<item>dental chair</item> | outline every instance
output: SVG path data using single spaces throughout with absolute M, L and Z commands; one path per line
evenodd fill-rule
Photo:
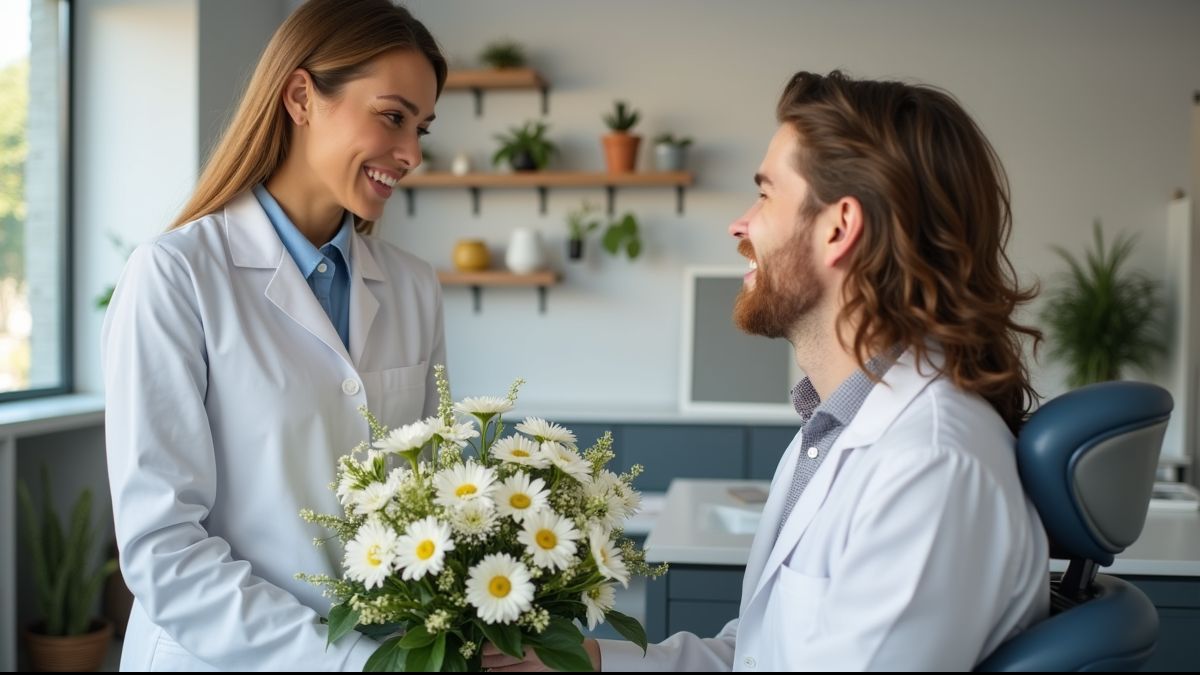
M 1020 431 L 1017 442 L 1018 466 L 1023 485 L 1036 507 L 1049 537 L 1051 557 L 1070 561 L 1066 573 L 1051 575 L 1051 615 L 1002 645 L 976 667 L 976 671 L 1135 671 L 1151 657 L 1157 640 L 1158 616 L 1155 607 L 1143 592 L 1129 582 L 1097 572 L 1138 538 L 1145 522 L 1163 437 L 1173 403 L 1168 391 L 1150 384 L 1120 381 L 1090 385 L 1059 396 L 1039 408 Z

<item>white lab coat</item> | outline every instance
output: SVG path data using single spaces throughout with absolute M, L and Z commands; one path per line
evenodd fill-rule
M 437 399 L 431 365 L 446 360 L 440 287 L 431 265 L 376 238 L 353 234 L 348 351 L 254 196 L 246 192 L 221 211 L 163 235 L 134 251 L 116 288 L 103 330 L 108 464 L 122 572 L 136 599 L 124 640 L 122 670 L 361 670 L 376 644 L 354 633 L 326 650 L 326 629 L 318 622 L 332 604 L 320 588 L 294 578 L 295 573 L 339 574 L 342 551 L 336 539 L 318 549 L 312 542 L 330 533 L 299 518 L 300 509 L 341 513 L 331 487 L 337 459 L 370 436 L 358 406 L 368 406 L 385 425 L 396 426 L 435 412 Z
M 602 670 L 798 671 L 919 670 L 969 670 L 1009 637 L 1048 615 L 1048 542 L 1037 513 L 1023 491 L 1015 465 L 1014 440 L 1001 418 L 985 401 L 933 376 L 927 364 L 919 373 L 909 351 L 885 374 L 885 385 L 875 386 L 851 424 L 844 430 L 802 494 L 776 540 L 777 531 L 794 468 L 802 450 L 798 433 L 779 464 L 749 556 L 739 615 L 714 639 L 681 632 L 650 648 L 646 656 L 629 642 L 601 641 Z

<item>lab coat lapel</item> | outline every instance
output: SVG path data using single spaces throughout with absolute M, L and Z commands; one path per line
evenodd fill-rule
M 231 257 L 235 266 L 275 270 L 265 290 L 265 296 L 288 317 L 316 337 L 352 367 L 353 363 L 335 328 L 292 258 L 287 252 L 261 206 L 251 192 L 245 192 L 226 207 L 226 234 L 230 245 Z
M 350 353 L 355 364 L 361 364 L 372 324 L 378 312 L 380 304 L 376 295 L 371 288 L 372 284 L 384 281 L 384 276 L 362 235 L 355 231 L 352 236 L 351 252 L 352 264 L 349 326 Z
M 840 435 L 827 456 L 802 493 L 774 543 L 756 583 L 751 601 L 760 593 L 768 581 L 796 547 L 800 539 L 826 499 L 840 468 L 846 452 L 853 449 L 873 445 L 908 405 L 934 378 L 930 364 L 923 364 L 919 373 L 910 349 L 904 353 L 884 376 L 884 381 L 874 387 L 846 430 Z M 789 450 L 793 456 L 784 475 L 789 481 L 801 451 L 797 439 Z M 775 515 L 770 530 L 759 529 L 758 537 L 771 537 L 778 525 L 779 515 Z M 772 491 L 786 500 L 788 481 L 779 481 Z M 941 365 L 940 353 L 932 352 L 929 357 L 935 365 Z M 764 527 L 767 520 L 764 507 Z

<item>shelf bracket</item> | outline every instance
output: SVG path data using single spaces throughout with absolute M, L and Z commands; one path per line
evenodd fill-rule
M 415 216 L 415 193 L 414 189 L 410 187 L 405 189 L 407 213 L 409 217 Z
M 544 216 L 547 212 L 547 208 L 548 188 L 544 186 L 538 186 L 539 202 L 539 213 Z
M 481 191 L 479 187 L 469 187 L 472 199 L 472 211 L 473 215 L 478 216 L 480 213 L 480 195 Z
M 542 115 L 546 117 L 549 113 L 549 86 L 542 86 L 540 89 L 541 93 Z
M 546 285 L 540 285 L 537 287 L 538 291 L 539 314 L 545 314 L 547 306 L 547 296 L 548 290 Z
M 474 98 L 475 106 L 475 117 L 482 117 L 483 111 L 483 89 L 476 87 L 471 89 Z
M 606 208 L 607 215 L 612 216 L 615 211 L 615 201 L 616 187 L 609 184 L 606 188 L 607 195 Z
M 684 203 L 685 187 L 681 185 L 676 187 L 677 205 L 677 215 L 684 215 Z
M 479 285 L 470 285 L 473 301 L 473 310 L 475 314 L 481 314 L 482 294 L 482 287 Z

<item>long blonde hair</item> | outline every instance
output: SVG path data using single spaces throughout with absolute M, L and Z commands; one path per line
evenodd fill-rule
M 235 115 L 206 164 L 192 196 L 168 229 L 173 229 L 221 209 L 235 197 L 264 181 L 281 165 L 289 150 L 292 128 L 280 97 L 287 80 L 297 68 L 308 71 L 317 91 L 324 97 L 335 97 L 346 83 L 359 76 L 374 57 L 395 49 L 414 50 L 425 56 L 433 66 L 440 96 L 447 74 L 447 63 L 431 33 L 403 7 L 396 6 L 389 0 L 309 0 L 289 16 L 275 33 L 259 61 Z M 355 218 L 355 229 L 361 233 L 369 234 L 375 223 Z

